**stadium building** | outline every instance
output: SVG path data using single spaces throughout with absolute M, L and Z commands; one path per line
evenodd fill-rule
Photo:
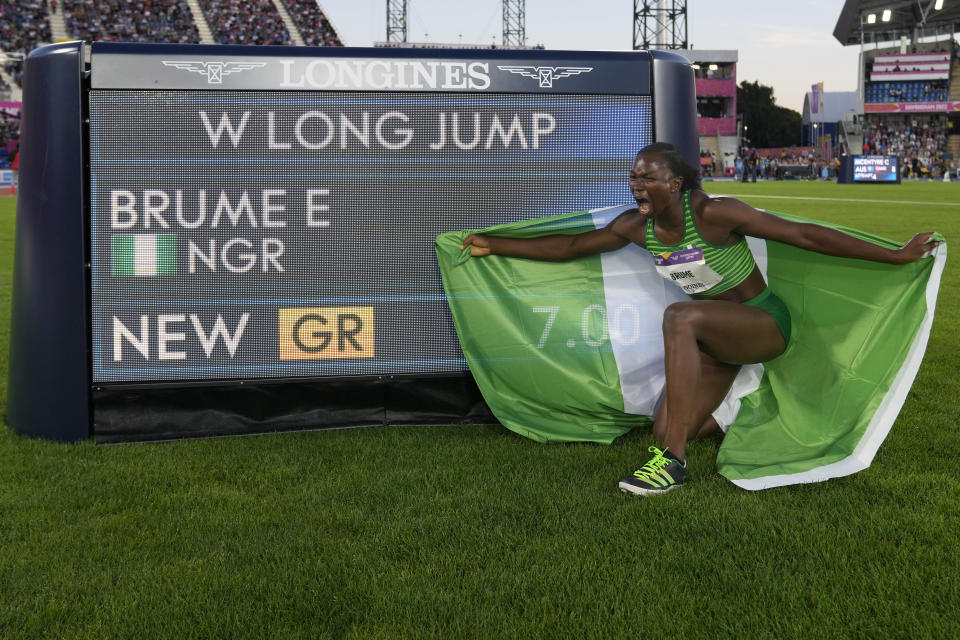
M 831 158 L 837 153 L 848 153 L 851 147 L 857 154 L 862 145 L 856 143 L 855 138 L 862 135 L 859 125 L 861 119 L 858 92 L 824 92 L 817 87 L 816 91 L 807 92 L 804 99 L 802 117 L 801 146 L 813 147 L 819 150 L 824 158 Z
M 847 116 L 836 124 L 842 132 L 849 131 L 843 141 L 852 154 L 896 155 L 900 157 L 905 177 L 940 178 L 946 170 L 955 171 L 960 153 L 960 43 L 956 36 L 960 28 L 960 3 L 941 0 L 906 1 L 846 0 L 834 29 L 834 37 L 845 46 L 860 46 L 858 100 L 862 115 L 858 122 Z
M 939 177 L 946 170 L 957 167 L 960 154 L 960 3 L 953 0 L 845 0 L 833 33 L 843 45 L 860 47 L 856 101 L 846 93 L 808 94 L 804 104 L 802 142 L 825 151 L 824 158 L 844 152 L 899 155 L 907 168 L 907 177 Z M 343 46 L 336 29 L 316 0 L 174 0 L 158 3 L 100 3 L 85 0 L 0 0 L 0 168 L 7 166 L 17 146 L 23 57 L 38 45 L 63 40 L 333 46 Z M 739 141 L 743 133 L 737 118 L 737 50 L 672 49 L 692 62 L 696 73 L 698 130 L 704 173 L 732 175 Z
M 737 70 L 738 52 L 734 50 L 713 50 L 675 49 L 671 51 L 683 56 L 690 61 L 695 71 L 698 125 L 702 168 L 707 175 L 734 175 L 735 163 L 741 131 L 737 116 Z

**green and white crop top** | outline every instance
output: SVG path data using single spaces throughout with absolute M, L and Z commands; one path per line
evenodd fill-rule
M 706 241 L 699 232 L 692 210 L 690 190 L 685 190 L 682 197 L 684 216 L 684 230 L 682 240 L 674 245 L 666 245 L 656 237 L 652 218 L 648 219 L 645 231 L 645 246 L 653 257 L 658 273 L 678 286 L 686 293 L 697 298 L 710 297 L 736 287 L 748 277 L 756 266 L 745 237 L 730 246 L 715 246 Z

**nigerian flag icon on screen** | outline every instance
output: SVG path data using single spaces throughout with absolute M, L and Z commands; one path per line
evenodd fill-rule
M 174 275 L 176 271 L 176 234 L 117 234 L 112 236 L 112 260 L 114 276 L 155 276 Z

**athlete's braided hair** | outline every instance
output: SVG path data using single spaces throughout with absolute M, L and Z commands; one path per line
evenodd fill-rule
M 644 154 L 651 153 L 659 154 L 666 162 L 670 170 L 677 176 L 683 178 L 683 190 L 701 188 L 701 182 L 699 169 L 689 164 L 683 155 L 672 144 L 664 142 L 655 142 L 644 147 L 637 153 L 637 157 Z

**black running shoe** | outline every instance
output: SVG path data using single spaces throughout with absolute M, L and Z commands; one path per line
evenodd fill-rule
M 619 487 L 622 491 L 642 495 L 651 495 L 665 493 L 685 483 L 686 469 L 684 464 L 674 459 L 664 456 L 664 451 L 652 446 L 648 450 L 654 453 L 654 457 L 631 476 L 620 480 Z

